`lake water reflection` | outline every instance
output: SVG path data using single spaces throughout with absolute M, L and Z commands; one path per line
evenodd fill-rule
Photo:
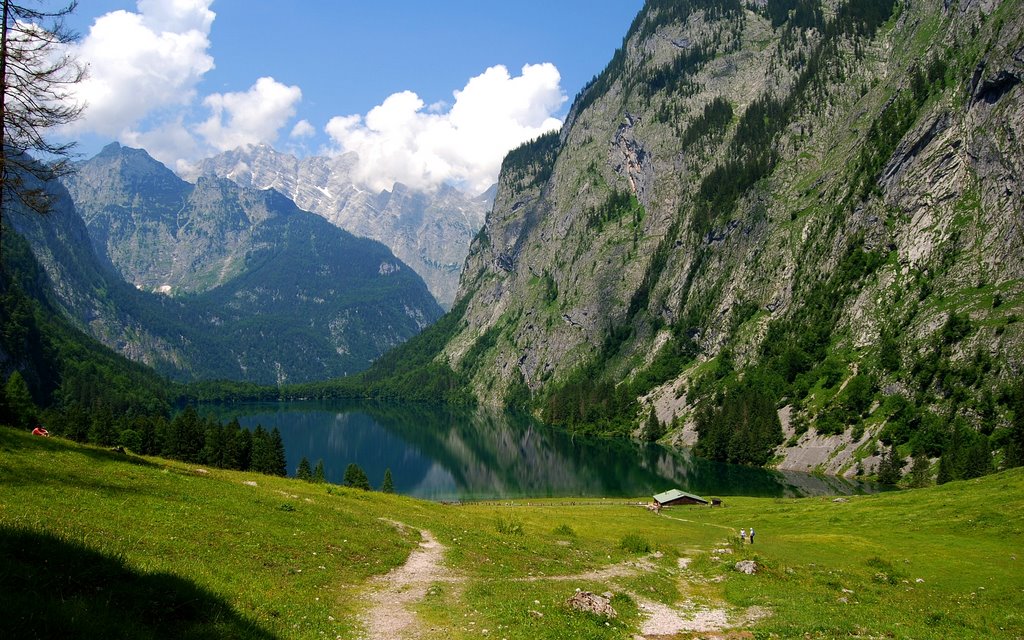
M 637 497 L 675 488 L 706 496 L 790 496 L 855 493 L 875 490 L 870 485 L 794 472 L 777 472 L 704 460 L 684 451 L 630 441 L 581 437 L 539 424 L 526 416 L 493 410 L 363 402 L 301 403 L 205 406 L 200 413 L 213 413 L 224 422 L 236 416 L 244 427 L 279 428 L 287 451 L 289 475 L 293 474 L 303 456 L 314 465 L 322 458 L 328 481 L 341 484 L 346 465 L 354 462 L 364 469 L 375 488 L 380 486 L 386 469 L 391 469 L 396 493 L 442 501 L 538 497 Z

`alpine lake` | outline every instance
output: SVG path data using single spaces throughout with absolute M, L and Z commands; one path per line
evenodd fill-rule
M 582 436 L 542 424 L 528 416 L 490 409 L 400 404 L 364 401 L 203 405 L 199 413 L 212 416 L 224 422 L 236 417 L 244 428 L 279 428 L 285 446 L 289 475 L 294 475 L 301 459 L 305 456 L 313 467 L 322 459 L 327 481 L 341 485 L 347 464 L 356 463 L 365 471 L 374 488 L 380 488 L 386 469 L 391 470 L 395 492 L 423 499 L 448 502 L 537 498 L 644 498 L 674 488 L 706 497 L 746 496 L 783 497 L 877 492 L 880 486 L 836 477 L 788 471 L 783 472 L 705 460 L 685 450 L 627 440 Z

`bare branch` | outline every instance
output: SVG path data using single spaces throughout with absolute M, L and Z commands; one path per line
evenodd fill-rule
M 79 36 L 66 28 L 64 21 L 77 7 L 77 1 L 59 4 L 54 10 L 45 9 L 49 0 L 1 0 L 0 40 L 0 222 L 10 206 L 19 203 L 28 211 L 45 214 L 51 206 L 45 183 L 69 171 L 74 143 L 51 143 L 45 137 L 47 131 L 74 121 L 81 116 L 84 106 L 72 101 L 72 87 L 86 77 L 86 68 L 67 53 L 66 45 L 75 42 Z

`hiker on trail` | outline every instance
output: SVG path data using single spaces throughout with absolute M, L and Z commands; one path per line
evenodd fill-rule
M 32 431 L 32 435 L 40 436 L 45 437 L 49 437 L 49 432 L 43 427 L 41 425 L 37 425 Z
M 754 533 L 755 533 L 753 528 L 751 528 L 750 531 L 749 536 L 749 540 L 752 545 L 754 541 Z
M 746 531 L 745 529 L 741 529 L 740 534 L 741 541 L 746 542 Z

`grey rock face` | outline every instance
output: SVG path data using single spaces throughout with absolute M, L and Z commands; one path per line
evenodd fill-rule
M 468 297 L 463 327 L 441 355 L 455 366 L 472 353 L 473 390 L 483 402 L 500 404 L 514 385 L 524 384 L 540 398 L 589 363 L 600 362 L 596 375 L 616 385 L 636 379 L 671 337 L 693 340 L 698 356 L 668 381 L 639 398 L 638 422 L 652 406 L 661 420 L 693 424 L 693 392 L 723 352 L 738 372 L 762 359 L 770 334 L 771 326 L 814 316 L 815 290 L 842 277 L 839 269 L 852 248 L 885 258 L 871 275 L 855 282 L 834 305 L 837 319 L 829 328 L 827 352 L 844 359 L 847 378 L 866 370 L 885 388 L 913 389 L 912 362 L 927 356 L 950 312 L 966 313 L 975 329 L 949 357 L 956 367 L 980 352 L 998 362 L 985 384 L 994 389 L 1024 369 L 1024 334 L 1017 319 L 1024 305 L 1024 243 L 1022 239 L 1024 155 L 1024 13 L 1020 0 L 959 2 L 953 11 L 932 3 L 900 4 L 898 14 L 869 35 L 851 33 L 818 50 L 828 30 L 771 24 L 770 3 L 750 2 L 732 15 L 677 7 L 645 8 L 613 63 L 574 103 L 551 161 L 530 171 L 502 172 L 492 212 L 470 250 L 459 293 Z M 744 176 L 716 170 L 763 153 L 766 168 L 729 200 L 718 197 Z M 882 333 L 896 331 L 905 369 L 900 375 L 885 371 L 876 364 Z M 643 207 L 643 217 L 594 216 L 614 193 L 631 193 Z M 945 85 L 934 75 L 926 97 L 912 100 L 915 65 L 926 74 L 933 59 L 947 64 Z M 863 434 L 807 439 L 829 449 L 825 457 L 877 435 L 877 426 Z M 716 126 L 706 124 L 705 107 L 726 100 L 732 112 Z M 752 148 L 741 145 L 768 124 L 778 131 Z M 769 100 L 786 108 L 746 119 Z M 799 406 L 794 416 L 814 426 L 815 413 Z M 893 125 L 896 109 L 913 110 L 907 121 Z M 807 82 L 808 62 L 817 50 L 817 73 Z M 978 57 L 964 62 L 957 54 L 969 48 Z M 941 390 L 933 395 L 937 407 L 945 401 Z M 475 345 L 494 344 L 481 356 Z M 923 39 L 923 24 L 937 31 Z
M 358 186 L 353 176 L 358 159 L 353 152 L 334 157 L 310 157 L 302 159 L 276 151 L 267 145 L 255 145 L 237 149 L 202 161 L 189 179 L 210 175 L 227 178 L 241 185 L 258 189 L 274 189 L 289 197 L 301 208 L 318 214 L 350 233 L 382 242 L 422 277 L 439 303 L 447 309 L 453 304 L 458 285 L 458 277 L 473 237 L 481 227 L 493 197 L 487 193 L 471 198 L 452 187 L 444 186 L 431 193 L 412 190 L 401 184 L 396 184 L 392 191 L 368 192 Z

